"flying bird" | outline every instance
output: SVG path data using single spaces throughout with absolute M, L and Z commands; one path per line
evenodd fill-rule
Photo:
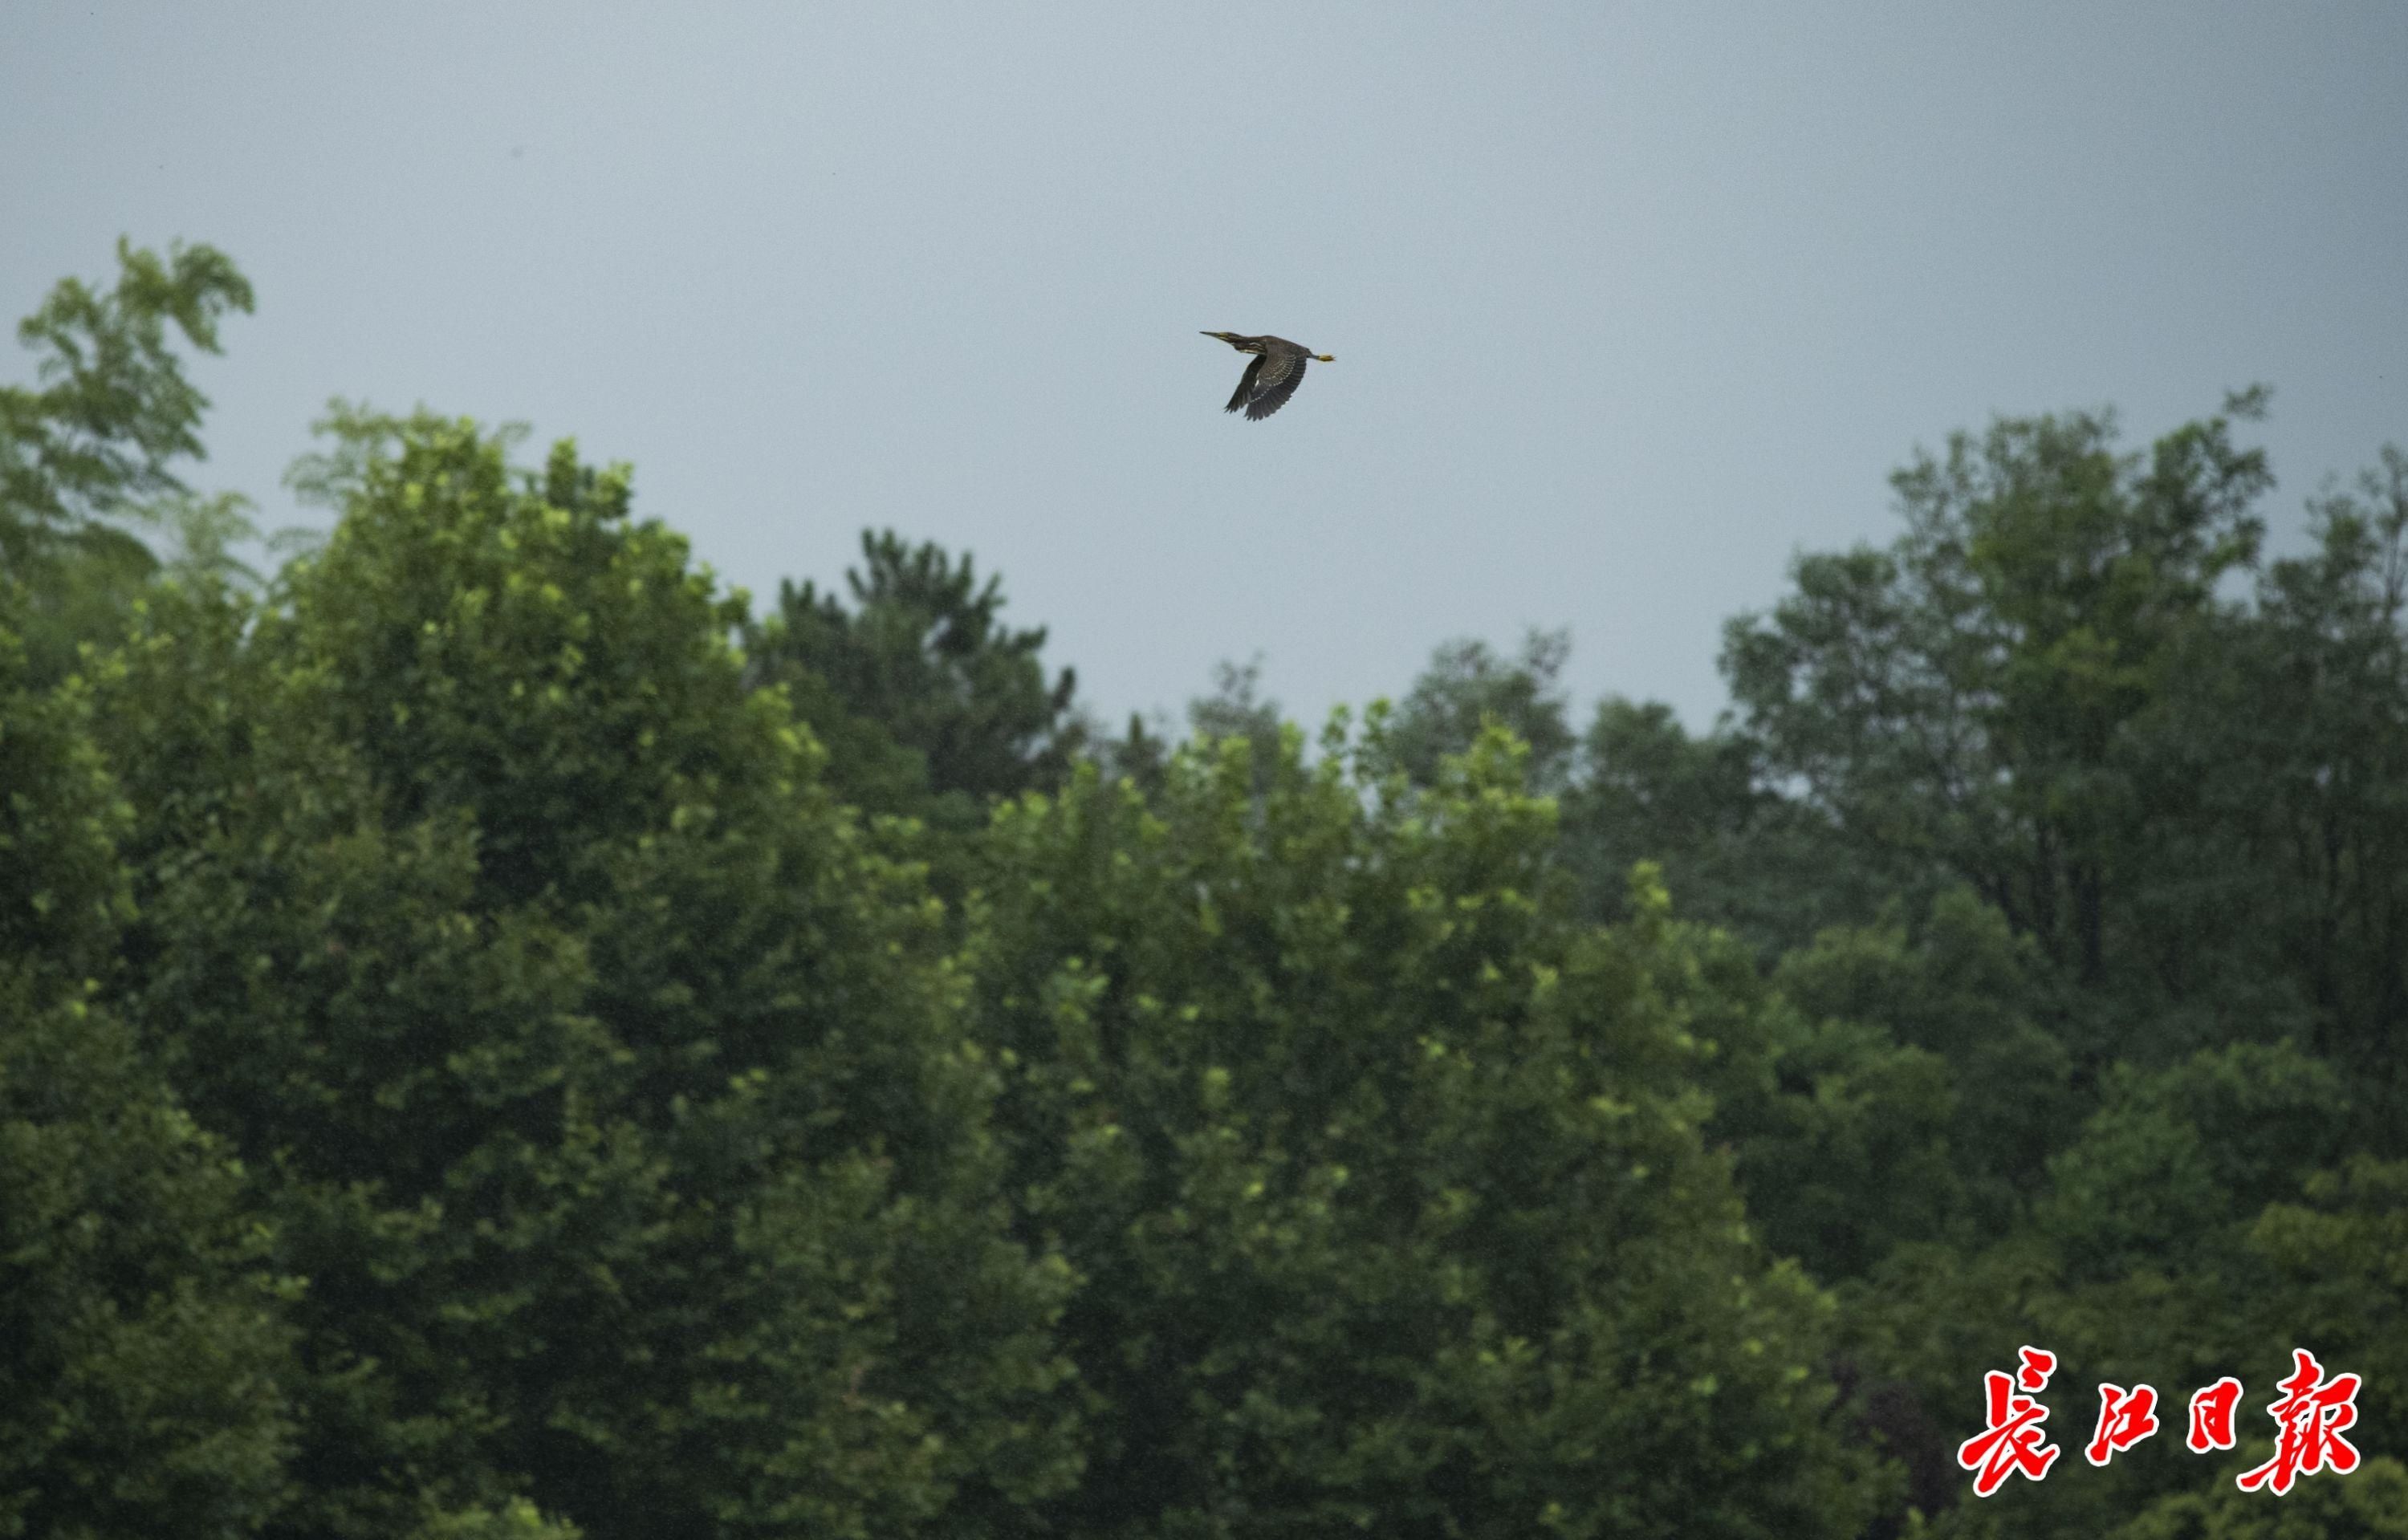
M 1275 336 L 1237 335 L 1226 332 L 1206 331 L 1200 334 L 1221 339 L 1240 351 L 1255 355 L 1247 366 L 1237 388 L 1225 409 L 1232 413 L 1243 408 L 1248 420 L 1261 420 L 1279 410 L 1296 392 L 1303 378 L 1308 361 L 1334 362 L 1333 355 L 1313 353 L 1302 345 Z

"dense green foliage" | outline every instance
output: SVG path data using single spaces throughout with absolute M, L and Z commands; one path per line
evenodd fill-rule
M 32 678 L 52 683 L 71 669 L 78 642 L 112 634 L 162 562 L 136 532 L 164 526 L 180 537 L 177 567 L 224 570 L 227 545 L 251 533 L 238 495 L 197 496 L 176 474 L 176 463 L 204 455 L 199 429 L 208 404 L 167 343 L 170 325 L 201 352 L 218 352 L 217 322 L 228 310 L 250 311 L 252 290 L 229 259 L 210 247 L 174 248 L 165 259 L 120 240 L 118 281 L 107 293 L 69 278 L 18 328 L 20 340 L 38 354 L 38 387 L 0 385 L 0 569 L 20 581 L 14 620 Z
M 90 736 L 90 698 L 79 688 L 30 691 L 15 624 L 22 612 L 15 585 L 0 586 L 0 1535 L 251 1533 L 279 1507 L 292 1433 L 292 1335 L 279 1310 L 294 1290 L 272 1274 L 265 1238 L 243 1201 L 243 1170 L 179 1105 L 118 1016 L 96 1003 L 91 975 L 107 969 L 130 904 L 112 842 L 132 820 Z
M 1580 729 L 1561 684 L 1568 635 L 1447 643 L 1398 699 L 1307 742 L 1246 667 L 1226 667 L 1180 745 L 1144 724 L 1097 743 L 1038 630 L 1006 626 L 1001 582 L 937 547 L 870 535 L 843 598 L 806 581 L 757 618 L 569 443 L 520 466 L 509 432 L 337 403 L 292 481 L 336 517 L 323 542 L 263 580 L 237 563 L 242 503 L 185 487 L 205 406 L 170 336 L 206 352 L 250 288 L 218 252 L 122 250 L 113 293 L 64 283 L 22 330 L 38 380 L 0 393 L 0 1535 L 569 1540 L 571 1536 L 1936 1535 L 2202 1540 L 2408 1534 L 2408 455 L 2314 503 L 2313 549 L 2267 559 L 2253 393 L 2131 455 L 2104 415 L 2003 421 L 1900 471 L 1895 543 L 1799 560 L 1792 592 L 1727 631 L 1732 711 L 1698 734 L 1661 706 L 1609 697 Z M 2360 1376 L 2357 1473 L 2306 1476 L 2287 1498 L 2236 1490 L 2294 1345 Z M 1980 1427 L 1982 1377 L 2028 1342 L 2056 1350 L 2052 1475 L 1976 1501 L 1955 1449 Z M 2166 1430 L 2099 1470 L 2082 1461 L 2101 1381 L 2156 1386 Z M 2185 1398 L 2224 1373 L 2245 1382 L 2237 1451 L 2184 1451 Z
M 1302 1536 L 1369 1527 L 1412 1533 L 1603 1535 L 1671 1527 L 1697 1535 L 1849 1534 L 1864 1474 L 1837 1439 L 1811 1372 L 1821 1321 L 1804 1278 L 1763 1265 L 1721 1163 L 1700 1143 L 1690 937 L 1666 923 L 1654 889 L 1642 922 L 1612 935 L 1579 924 L 1550 891 L 1551 806 L 1524 791 L 1524 751 L 1498 730 L 1423 791 L 1382 767 L 1397 757 L 1378 722 L 1359 744 L 1332 734 L 1310 767 L 1292 728 L 1261 775 L 1243 738 L 1180 752 L 1154 800 L 1084 771 L 1054 801 L 1032 799 L 997 815 L 981 970 L 985 1028 L 1014 1071 L 1006 1120 L 1031 1243 L 1058 1246 L 1089 1282 L 1064 1326 L 1092 1400 L 1089 1480 L 1056 1508 L 1068 1533 Z
M 1071 710 L 1076 675 L 1066 668 L 1050 686 L 1038 658 L 1045 630 L 1016 631 L 1003 624 L 1000 578 L 979 584 L 969 556 L 957 562 L 933 543 L 908 548 L 892 531 L 863 535 L 864 567 L 847 574 L 853 606 L 810 582 L 782 584 L 773 616 L 760 624 L 746 623 L 743 640 L 750 683 L 784 686 L 798 719 L 829 749 L 829 783 L 867 812 L 913 816 L 945 830 L 968 833 L 982 823 L 987 802 L 1055 783 L 1082 743 L 1082 728 Z

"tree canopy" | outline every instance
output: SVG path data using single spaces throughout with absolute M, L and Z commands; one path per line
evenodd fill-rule
M 2408 455 L 2314 498 L 2307 548 L 2268 558 L 2257 391 L 2129 452 L 2108 412 L 2005 418 L 1900 469 L 1895 540 L 1797 559 L 1787 590 L 1726 629 L 1730 709 L 1710 725 L 1616 694 L 1574 709 L 1563 631 L 1445 643 L 1398 694 L 1308 735 L 1240 664 L 1168 728 L 1105 737 L 969 556 L 876 531 L 840 589 L 789 580 L 765 614 L 720 586 L 618 467 L 469 421 L 336 402 L 290 480 L 332 527 L 263 577 L 240 499 L 187 487 L 207 406 L 185 369 L 251 292 L 218 251 L 122 246 L 113 291 L 64 282 L 22 327 L 37 379 L 0 394 L 0 1535 L 547 1540 L 649 1536 L 1626 1535 L 2309 1540 L 2400 1533 L 2408 1474 L 2383 1433 L 2408 1419 Z M 2163 1432 L 1977 1500 L 1956 1451 L 1982 1426 L 1984 1378 L 2029 1345 L 2057 1355 L 2050 1438 L 2081 1449 L 2106 1384 L 2157 1390 Z M 2233 1483 L 2275 1447 L 2264 1413 L 2298 1347 L 2355 1376 L 2363 1463 L 2272 1496 Z M 2246 1386 L 2232 1451 L 2183 1447 L 2184 1399 L 2228 1374 Z

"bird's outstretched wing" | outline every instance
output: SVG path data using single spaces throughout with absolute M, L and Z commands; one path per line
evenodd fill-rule
M 1233 413 L 1246 406 L 1255 391 L 1257 378 L 1263 369 L 1264 356 L 1257 355 L 1250 360 L 1233 394 L 1224 410 Z
M 1295 392 L 1304 375 L 1307 360 L 1301 355 L 1267 355 L 1257 359 L 1249 369 L 1240 389 L 1252 386 L 1245 412 L 1249 421 L 1257 421 L 1267 418 L 1281 408 Z

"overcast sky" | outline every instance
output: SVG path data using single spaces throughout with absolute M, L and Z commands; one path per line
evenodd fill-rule
M 308 520 L 278 484 L 327 396 L 517 421 L 635 468 L 639 510 L 681 528 L 724 578 L 767 596 L 781 576 L 838 578 L 867 524 L 971 549 L 1110 718 L 1205 691 L 1215 660 L 1265 654 L 1267 688 L 1301 718 L 1404 689 L 1440 640 L 1569 624 L 1579 708 L 1605 691 L 1670 700 L 1701 727 L 1725 700 L 1714 660 L 1724 619 L 1779 598 L 1792 554 L 1891 536 L 1890 469 L 1992 415 L 2115 406 L 2135 447 L 2254 380 L 2272 384 L 2276 545 L 2298 546 L 2303 497 L 2408 436 L 2408 4 L 2346 4 L 1255 6 L 69 5 L 0 4 L 0 315 L 23 315 L 62 275 L 108 276 L 114 239 L 209 241 L 236 257 L 259 294 L 197 376 L 217 402 L 196 485 L 250 492 L 271 525 Z M 1198 329 L 1276 333 L 1334 354 L 1276 418 L 1252 424 L 1220 410 L 1244 362 Z M 28 378 L 30 356 L 7 349 L 0 378 Z

